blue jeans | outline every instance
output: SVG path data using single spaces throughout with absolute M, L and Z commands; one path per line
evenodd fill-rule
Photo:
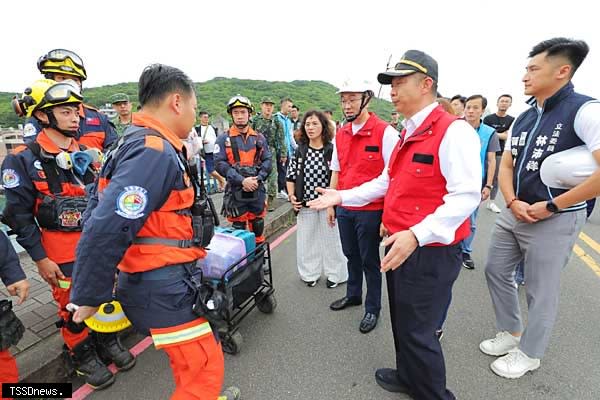
M 473 213 L 469 216 L 471 228 L 470 226 L 471 231 L 470 235 L 461 242 L 461 248 L 463 253 L 472 254 L 472 243 L 474 239 L 476 230 L 476 221 L 478 213 L 479 207 L 477 207 Z
M 524 284 L 525 279 L 524 274 L 524 262 L 522 259 L 519 264 L 517 266 L 515 272 L 515 282 L 520 285 Z

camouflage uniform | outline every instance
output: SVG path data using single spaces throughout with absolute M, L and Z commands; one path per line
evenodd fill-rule
M 284 138 L 284 128 L 280 121 L 273 117 L 269 119 L 264 118 L 259 112 L 251 121 L 251 127 L 256 131 L 261 133 L 266 138 L 272 157 L 272 165 L 277 165 L 277 157 L 281 154 L 281 150 L 286 148 Z M 267 192 L 270 203 L 277 194 L 277 171 L 274 167 L 269 176 L 268 181 Z M 262 103 L 268 102 L 273 103 L 270 98 L 263 98 Z
M 131 122 L 125 124 L 120 122 L 120 117 L 118 114 L 110 120 L 114 127 L 118 136 L 121 137 L 123 134 L 126 128 L 130 126 Z M 129 96 L 124 93 L 118 93 L 111 96 L 110 99 L 111 105 L 119 102 L 129 102 Z

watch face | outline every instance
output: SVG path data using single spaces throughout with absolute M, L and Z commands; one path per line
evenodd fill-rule
M 548 201 L 546 205 L 547 210 L 553 213 L 554 213 L 558 212 L 558 208 L 552 201 Z

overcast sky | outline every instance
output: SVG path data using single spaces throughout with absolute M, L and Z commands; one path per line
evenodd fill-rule
M 496 97 L 505 91 L 514 95 L 513 115 L 524 108 L 521 81 L 529 50 L 539 41 L 556 36 L 565 36 L 586 40 L 592 50 L 574 78 L 575 87 L 584 94 L 600 97 L 600 18 L 591 9 L 591 3 L 578 0 L 562 1 L 469 1 L 346 0 L 248 1 L 229 0 L 195 1 L 163 0 L 135 1 L 119 0 L 59 2 L 56 7 L 37 0 L 0 2 L 0 30 L 3 53 L 0 91 L 21 91 L 39 76 L 35 63 L 38 57 L 50 49 L 63 48 L 74 50 L 83 58 L 89 79 L 83 84 L 88 87 L 137 80 L 144 66 L 155 61 L 179 67 L 195 81 L 205 81 L 217 76 L 284 81 L 301 80 L 322 80 L 339 86 L 347 77 L 372 81 L 377 92 L 376 74 L 384 70 L 391 53 L 393 66 L 405 50 L 413 48 L 426 51 L 439 62 L 439 90 L 446 96 L 481 93 L 490 98 L 493 112 Z M 385 88 L 381 97 L 390 99 Z

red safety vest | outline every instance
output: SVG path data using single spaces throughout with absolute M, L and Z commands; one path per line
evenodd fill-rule
M 442 106 L 437 106 L 409 138 L 404 142 L 405 129 L 401 135 L 401 140 L 394 150 L 390 159 L 388 171 L 390 179 L 389 185 L 385 198 L 385 204 L 383 216 L 383 223 L 391 234 L 408 229 L 419 223 L 444 203 L 443 198 L 448 192 L 446 188 L 447 183 L 440 169 L 439 148 L 449 125 L 458 118 L 445 112 Z M 470 234 L 470 225 L 468 217 L 455 232 L 454 244 L 459 242 Z M 428 246 L 440 246 L 445 245 L 440 243 L 433 243 Z
M 379 176 L 385 167 L 382 151 L 384 133 L 388 123 L 379 119 L 374 113 L 369 112 L 370 117 L 363 126 L 355 135 L 352 131 L 352 124 L 345 124 L 335 135 L 336 147 L 340 168 L 337 189 L 341 190 L 352 189 Z M 343 207 L 352 210 L 383 210 L 383 197 L 361 207 Z

